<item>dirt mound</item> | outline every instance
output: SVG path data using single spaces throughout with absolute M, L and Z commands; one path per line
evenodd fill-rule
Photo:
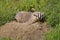
M 37 22 L 33 24 L 29 25 L 25 23 L 19 23 L 15 21 L 14 21 L 7 23 L 4 25 L 0 27 L 0 37 L 7 37 L 12 39 L 13 40 L 42 40 L 45 32 L 47 32 L 50 28 L 48 27 L 50 26 L 46 24 L 48 23 L 43 23 L 41 24 Z

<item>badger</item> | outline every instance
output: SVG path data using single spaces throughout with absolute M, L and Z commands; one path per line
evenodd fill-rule
M 16 21 L 21 23 L 30 22 L 34 22 L 34 23 L 38 21 L 42 21 L 44 16 L 44 13 L 38 12 L 32 12 L 20 11 L 22 12 L 18 12 L 15 17 L 15 19 L 18 20 Z

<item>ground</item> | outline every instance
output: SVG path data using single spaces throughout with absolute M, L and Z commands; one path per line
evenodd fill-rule
M 12 39 L 13 40 L 43 40 L 44 34 L 45 33 L 50 30 L 49 25 L 48 26 L 47 22 L 41 23 L 37 22 L 33 24 L 28 25 L 28 23 L 23 23 L 25 24 L 14 21 L 10 21 L 12 22 L 9 22 L 4 25 L 0 27 L 0 37 L 7 37 Z

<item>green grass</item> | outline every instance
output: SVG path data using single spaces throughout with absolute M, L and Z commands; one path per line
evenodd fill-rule
M 47 40 L 60 40 L 60 25 L 58 26 L 50 31 L 50 32 L 46 34 L 44 39 Z
M 11 20 L 14 19 L 15 14 L 20 11 L 28 11 L 30 9 L 31 5 L 36 9 L 36 11 L 44 12 L 45 13 L 45 16 L 47 19 L 46 20 L 52 26 L 52 29 L 54 28 L 54 30 L 51 31 L 46 38 L 49 38 L 45 40 L 50 40 L 51 39 L 51 40 L 57 40 L 60 39 L 59 37 L 60 37 L 60 36 L 57 36 L 60 35 L 60 32 L 57 33 L 57 31 L 59 31 L 60 29 L 59 28 L 60 28 L 60 26 L 57 25 L 60 24 L 60 0 L 0 0 L 0 26 L 8 22 L 10 22 Z M 55 37 L 55 34 L 56 34 L 56 37 Z M 58 30 L 56 31 L 56 30 Z M 55 31 L 56 31 L 56 32 Z M 54 32 L 55 32 L 55 33 Z

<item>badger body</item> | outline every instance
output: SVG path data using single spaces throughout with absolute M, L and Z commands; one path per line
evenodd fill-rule
M 22 12 L 18 12 L 15 17 L 15 18 L 17 21 L 18 22 L 24 23 L 24 22 L 28 21 L 31 15 L 31 13 L 30 12 L 20 11 Z
M 18 12 L 15 17 L 15 18 L 17 21 L 18 22 L 22 23 L 29 22 L 33 22 L 37 20 L 42 20 L 42 19 L 44 15 L 43 13 L 39 12 L 32 12 L 20 11 L 22 12 Z

